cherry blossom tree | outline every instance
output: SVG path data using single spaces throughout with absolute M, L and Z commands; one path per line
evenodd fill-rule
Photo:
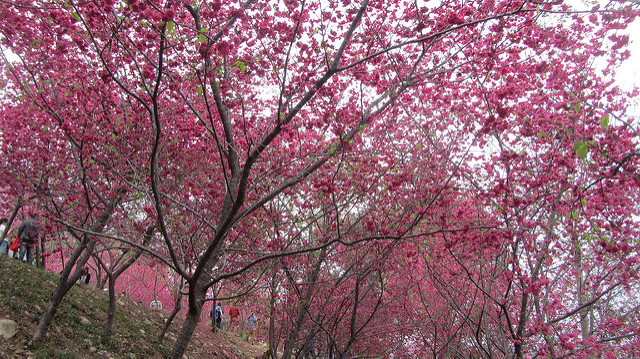
M 121 176 L 133 173 L 131 165 L 136 159 L 130 155 L 124 166 L 115 171 L 112 163 L 123 160 L 122 154 L 114 150 L 114 143 L 124 141 L 126 136 L 102 136 L 103 131 L 117 131 L 110 121 L 118 117 L 108 117 L 107 105 L 116 99 L 78 76 L 54 67 L 55 61 L 47 62 L 50 54 L 44 53 L 37 54 L 34 47 L 22 52 L 14 53 L 17 58 L 15 65 L 7 66 L 8 75 L 18 82 L 11 82 L 17 86 L 7 88 L 8 96 L 14 100 L 5 113 L 13 115 L 4 122 L 5 134 L 6 157 L 14 163 L 5 171 L 16 180 L 21 180 L 22 191 L 16 194 L 18 202 L 29 197 L 29 208 L 42 214 L 41 222 L 54 226 L 57 231 L 68 233 L 72 248 L 65 261 L 60 280 L 44 313 L 34 337 L 36 343 L 44 337 L 63 297 L 82 274 L 82 269 L 90 258 L 100 236 L 129 191 Z M 40 71 L 21 73 L 22 68 L 27 69 L 34 68 Z M 70 81 L 62 85 L 61 78 L 65 78 Z M 140 141 L 132 141 L 134 147 Z M 78 117 L 84 121 L 75 122 Z
M 119 276 L 136 262 L 142 253 L 142 249 L 138 248 L 132 250 L 129 248 L 121 251 L 118 256 L 114 258 L 113 253 L 113 247 L 109 247 L 110 250 L 102 252 L 97 251 L 93 253 L 93 259 L 100 267 L 104 269 L 108 287 L 109 299 L 109 307 L 107 313 L 107 321 L 105 322 L 104 333 L 104 338 L 111 338 L 115 312 L 116 300 L 116 282 Z M 153 237 L 155 226 L 149 226 L 144 233 L 143 237 L 142 246 L 147 246 Z M 108 259 L 104 259 L 100 254 L 106 254 L 113 254 Z
M 584 353 L 571 330 L 551 338 L 539 333 L 565 326 L 564 319 L 597 316 L 602 330 L 621 326 L 601 315 L 620 304 L 608 299 L 597 313 L 594 304 L 626 287 L 633 297 L 637 252 L 634 202 L 638 184 L 636 123 L 625 114 L 627 97 L 609 81 L 616 64 L 629 56 L 621 30 L 638 16 L 635 3 L 615 2 L 581 12 L 557 2 L 400 2 L 369 0 L 358 2 L 283 1 L 203 2 L 112 0 L 82 2 L 54 1 L 3 2 L 0 9 L 4 80 L 8 85 L 2 111 L 4 151 L 26 166 L 25 177 L 46 185 L 43 197 L 57 220 L 86 238 L 98 238 L 124 200 L 138 201 L 156 224 L 164 246 L 151 251 L 188 283 L 188 307 L 184 325 L 169 357 L 182 358 L 212 286 L 238 276 L 248 276 L 260 263 L 287 256 L 310 256 L 297 264 L 314 275 L 294 276 L 289 258 L 280 260 L 289 287 L 303 279 L 313 281 L 323 257 L 344 246 L 344 258 L 358 259 L 358 245 L 388 248 L 387 256 L 433 251 L 433 258 L 447 257 L 458 283 L 446 289 L 449 303 L 471 290 L 480 297 L 456 308 L 461 317 L 446 319 L 450 332 L 432 339 L 436 351 L 457 339 L 457 352 L 469 351 L 467 336 L 475 332 L 475 353 L 501 351 L 520 356 L 539 345 Z M 378 298 L 400 296 L 381 287 L 397 268 L 374 263 L 349 279 L 342 292 L 363 307 L 351 307 L 351 334 L 331 347 L 343 354 L 357 349 L 356 339 L 376 317 Z M 504 325 L 509 342 L 490 337 L 488 326 Z M 588 337 L 598 345 L 631 335 L 633 325 L 615 337 Z M 304 324 L 307 303 L 292 311 Z M 299 339 L 291 337 L 285 346 L 289 356 Z M 496 276 L 506 278 L 488 290 L 488 280 Z M 320 220 L 322 232 L 304 236 Z M 546 252 L 565 246 L 558 259 Z M 71 170 L 73 183 L 59 175 Z M 425 279 L 431 263 L 424 257 Z M 558 296 L 571 290 L 571 301 Z M 93 247 L 79 260 L 83 266 Z M 423 288 L 437 288 L 440 279 Z M 549 292 L 547 303 L 539 295 Z

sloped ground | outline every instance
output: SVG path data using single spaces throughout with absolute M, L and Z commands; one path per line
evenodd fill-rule
M 0 338 L 0 358 L 65 358 L 126 358 L 133 359 L 165 357 L 169 351 L 182 322 L 179 318 L 175 320 L 163 343 L 157 339 L 168 313 L 164 311 L 154 311 L 125 297 L 118 297 L 113 335 L 110 339 L 103 338 L 102 331 L 107 316 L 108 300 L 107 293 L 90 286 L 78 284 L 68 294 L 63 301 L 45 341 L 41 346 L 29 346 L 29 341 L 36 328 L 41 314 L 58 280 L 58 276 L 0 255 L 0 319 L 10 319 L 18 323 L 18 333 L 10 339 Z M 254 345 L 231 333 L 222 332 L 214 333 L 204 325 L 199 325 L 185 354 L 188 359 L 203 358 L 216 358 L 247 359 L 261 356 L 265 350 L 264 346 Z

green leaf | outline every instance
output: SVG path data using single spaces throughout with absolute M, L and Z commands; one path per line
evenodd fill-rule
M 241 61 L 236 61 L 234 64 L 235 67 L 239 68 L 242 72 L 246 72 L 246 68 L 245 64 Z
M 576 155 L 582 159 L 586 159 L 588 152 L 588 143 L 584 142 L 577 142 L 573 144 L 573 146 L 576 152 Z
M 197 93 L 200 97 L 201 94 L 202 96 L 203 90 L 201 86 L 198 86 L 197 89 Z
M 196 41 L 201 43 L 205 43 L 207 40 L 206 36 L 203 34 L 199 34 L 197 39 Z
M 581 108 L 581 104 L 582 103 L 578 102 L 577 101 L 575 105 L 571 107 L 572 110 L 577 113 L 579 112 Z
M 601 120 L 600 123 L 601 127 L 605 130 L 608 130 L 609 128 L 609 115 L 605 115 Z
M 72 12 L 71 15 L 72 17 L 78 21 L 80 21 L 80 17 L 76 12 Z
M 175 25 L 173 21 L 169 21 L 167 24 L 167 30 L 170 32 L 172 32 L 174 28 L 174 24 Z

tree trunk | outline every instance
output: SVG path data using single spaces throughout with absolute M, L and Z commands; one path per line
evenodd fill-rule
M 323 248 L 319 255 L 309 276 L 306 278 L 307 288 L 304 294 L 304 297 L 300 298 L 300 303 L 298 307 L 298 312 L 296 316 L 296 320 L 292 329 L 289 334 L 285 343 L 284 351 L 282 357 L 284 359 L 290 359 L 293 353 L 293 351 L 298 339 L 305 315 L 308 310 L 308 305 L 314 292 L 316 283 L 318 278 L 321 266 L 326 257 L 326 248 Z M 295 280 L 289 273 L 288 269 L 285 266 L 285 272 L 292 285 L 295 285 Z
M 184 286 L 184 279 L 181 278 L 180 288 L 177 290 L 176 297 L 174 304 L 174 308 L 163 327 L 163 328 L 158 338 L 160 342 L 162 341 L 168 329 L 175 317 L 182 308 L 182 296 L 181 292 Z
M 214 296 L 212 301 L 213 311 L 214 311 L 212 319 L 211 317 L 212 322 L 212 326 L 211 328 L 214 333 L 215 333 L 222 328 L 218 328 L 218 325 L 215 313 L 215 309 L 217 305 L 217 293 L 214 293 Z M 222 317 L 221 320 L 220 327 L 222 327 Z
M 56 290 L 47 305 L 46 309 L 41 317 L 36 330 L 32 339 L 33 343 L 39 343 L 43 340 L 47 333 L 53 319 L 63 298 L 67 291 L 60 291 Z
M 106 284 L 108 277 L 106 273 L 103 277 L 102 272 L 103 269 L 101 265 L 97 265 L 96 276 L 96 283 L 95 285 L 96 289 L 103 289 Z
M 275 307 L 275 303 L 277 284 L 276 277 L 278 271 L 274 268 L 270 289 L 270 308 L 269 331 L 269 336 L 268 351 L 271 355 L 271 358 L 276 358 L 277 348 L 275 341 L 275 318 L 276 312 Z
M 72 258 L 67 263 L 61 275 L 58 285 L 55 289 L 50 299 L 46 309 L 41 317 L 37 328 L 32 338 L 33 343 L 39 343 L 43 341 L 50 327 L 52 320 L 55 315 L 62 300 L 71 287 L 74 285 L 81 276 L 82 270 L 77 268 L 83 268 L 88 258 L 87 251 L 92 251 L 95 246 L 95 240 L 91 240 L 89 244 L 85 244 L 77 248 Z M 77 261 L 76 271 L 70 276 L 72 268 Z M 80 259 L 80 255 L 84 252 L 86 253 Z
M 40 244 L 43 240 L 40 240 L 35 243 L 34 242 L 33 254 L 35 259 L 36 267 L 39 268 L 43 269 L 42 254 Z
M 187 314 L 180 332 L 169 356 L 172 359 L 181 359 L 190 341 L 194 331 L 198 323 L 206 297 L 207 287 L 208 282 L 210 279 L 208 275 L 201 274 L 195 282 L 189 282 L 189 301 Z M 205 265 L 202 273 L 210 273 L 216 262 L 214 255 Z
M 143 251 L 139 248 L 135 250 L 133 255 L 115 270 L 110 270 L 107 264 L 103 262 L 99 256 L 93 255 L 95 261 L 99 264 L 97 268 L 104 268 L 105 274 L 105 278 L 108 279 L 109 305 L 107 321 L 104 330 L 104 337 L 107 339 L 111 337 L 115 311 L 116 301 L 115 284 L 120 275 L 132 265 L 139 258 Z M 149 226 L 144 234 L 142 246 L 146 246 L 151 239 L 155 229 L 155 226 Z
M 76 249 L 64 267 L 57 286 L 54 291 L 50 299 L 46 309 L 41 317 L 37 328 L 32 337 L 32 342 L 36 344 L 41 343 L 44 339 L 50 327 L 52 321 L 62 300 L 71 287 L 75 284 L 82 274 L 82 270 L 92 254 L 97 243 L 97 239 L 90 239 L 86 233 L 82 237 L 82 242 Z M 121 203 L 123 196 L 126 192 L 123 188 L 116 189 L 116 196 L 96 219 L 95 223 L 90 229 L 91 232 L 101 233 L 109 219 L 115 210 L 117 205 Z M 75 266 L 73 274 L 71 273 Z
M 40 242 L 40 256 L 39 254 L 40 260 L 40 268 L 44 270 L 46 269 L 46 256 L 45 258 L 42 254 L 46 253 L 45 252 L 45 242 L 43 237 Z
M 576 280 L 576 290 L 578 307 L 583 307 L 579 311 L 579 316 L 582 339 L 586 340 L 590 337 L 589 318 L 590 308 L 581 306 L 588 302 L 588 298 L 584 289 L 584 279 L 582 265 L 582 253 L 579 239 L 574 235 L 572 239 L 574 247 L 575 258 L 574 263 L 575 268 L 578 272 Z
M 168 358 L 175 359 L 180 359 L 182 358 L 187 346 L 189 343 L 197 325 L 203 305 L 203 301 L 198 301 L 200 305 L 194 305 L 190 304 L 189 309 L 186 316 L 181 330 L 178 336 L 170 354 Z
M 111 275 L 108 279 L 109 306 L 108 307 L 107 318 L 104 329 L 103 334 L 104 339 L 107 340 L 111 337 L 115 312 L 116 303 L 115 282 L 115 278 Z
M 15 207 L 14 207 L 3 232 L 1 233 L 0 234 L 0 244 L 6 237 L 6 236 L 10 229 L 12 224 L 16 217 L 18 212 L 21 207 L 23 203 L 22 200 L 19 199 L 17 202 Z M 8 243 L 11 244 L 11 242 Z

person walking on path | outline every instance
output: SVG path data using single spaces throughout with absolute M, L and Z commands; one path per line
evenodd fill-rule
M 213 308 L 210 312 L 210 316 L 212 323 L 212 331 L 216 333 L 217 330 L 222 328 L 222 307 L 220 302 L 218 302 L 214 309 Z
M 90 272 L 88 267 L 84 267 L 82 273 L 81 278 L 80 276 L 79 282 L 86 284 L 89 284 L 91 276 Z
M 231 306 L 229 310 L 229 330 L 232 330 L 234 323 L 235 322 L 236 322 L 239 317 L 240 313 L 239 308 L 236 306 Z
M 222 322 L 223 312 L 222 307 L 220 302 L 219 301 L 215 309 L 215 321 L 217 329 L 221 329 L 222 327 Z
M 252 337 L 255 339 L 255 332 L 258 319 L 253 312 L 249 318 L 248 316 L 247 323 L 248 332 L 247 335 L 247 341 L 250 341 Z
M 34 216 L 23 221 L 19 227 L 17 235 L 20 241 L 21 246 L 19 249 L 19 260 L 24 262 L 25 255 L 26 253 L 26 262 L 31 265 L 33 262 L 33 249 L 38 233 L 39 227 L 35 216 Z

